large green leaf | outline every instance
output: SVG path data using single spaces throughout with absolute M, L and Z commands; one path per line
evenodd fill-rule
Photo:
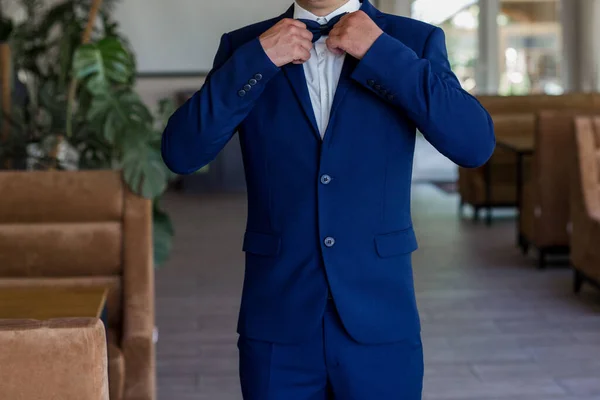
M 130 54 L 119 39 L 115 37 L 107 37 L 94 44 L 88 44 L 80 46 L 75 53 L 73 63 L 75 75 L 78 79 L 84 81 L 89 91 L 95 94 L 104 94 L 115 84 L 126 84 L 130 82 L 132 77 L 135 73 L 135 66 L 132 55 Z
M 153 117 L 151 113 L 136 93 L 128 91 L 118 92 L 113 93 L 108 91 L 102 94 L 98 94 L 93 97 L 88 113 L 87 117 L 91 124 L 96 127 L 97 131 L 102 132 L 104 137 L 109 143 L 114 144 L 118 142 L 126 135 L 130 132 L 143 130 L 144 128 L 151 131 L 153 122 Z
M 124 178 L 130 188 L 136 193 L 147 198 L 154 198 L 163 193 L 166 189 L 168 177 L 166 171 L 160 152 L 156 147 L 151 140 L 153 138 L 146 136 L 148 132 L 139 132 L 131 131 L 125 138 L 122 149 L 123 155 L 123 162 L 122 166 L 123 170 Z
M 172 249 L 172 241 L 174 234 L 174 229 L 169 215 L 159 208 L 158 199 L 153 202 L 153 237 L 154 259 L 154 263 L 156 267 L 160 267 L 167 261 Z

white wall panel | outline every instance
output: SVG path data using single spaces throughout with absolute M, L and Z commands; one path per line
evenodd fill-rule
M 292 4 L 292 0 L 124 0 L 117 8 L 115 16 L 120 23 L 121 30 L 128 36 L 136 52 L 140 72 L 172 72 L 209 71 L 222 33 L 250 24 L 280 15 Z

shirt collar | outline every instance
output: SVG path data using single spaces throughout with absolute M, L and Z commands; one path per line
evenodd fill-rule
M 303 8 L 295 1 L 294 8 L 294 19 L 305 19 L 314 21 L 318 22 L 322 24 L 329 22 L 330 20 L 338 15 L 345 13 L 350 13 L 358 11 L 361 7 L 361 3 L 360 0 L 349 0 L 348 2 L 339 8 L 328 15 L 323 17 L 319 17 L 315 15 L 309 11 Z

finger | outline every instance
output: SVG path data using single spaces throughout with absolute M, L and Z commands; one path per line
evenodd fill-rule
M 312 40 L 307 40 L 303 38 L 298 40 L 298 44 L 308 51 L 309 52 L 312 50 L 313 46 Z
M 327 38 L 326 42 L 326 46 L 331 50 L 338 48 L 341 46 L 341 41 L 339 36 L 331 35 Z
M 334 26 L 334 27 L 329 33 L 328 37 L 335 36 L 339 36 L 339 35 L 341 31 L 339 24 L 339 23 Z
M 344 15 L 343 15 L 338 22 L 338 24 L 336 24 L 336 26 L 341 23 L 343 23 L 353 16 L 354 13 L 348 13 Z
M 338 25 L 337 23 L 331 31 L 330 30 L 329 36 L 339 36 L 343 34 L 343 33 L 347 28 L 346 24 L 338 23 Z
M 305 28 L 300 30 L 298 34 L 303 38 L 312 42 L 313 37 L 313 33 L 308 30 L 308 29 Z
M 300 28 L 306 29 L 306 24 L 298 20 L 289 18 L 287 19 L 281 20 L 286 24 Z
M 341 55 L 346 51 L 342 48 L 342 44 L 341 41 L 338 36 L 331 36 L 326 40 L 326 44 L 329 50 L 333 53 L 337 55 Z
M 300 39 L 301 40 L 306 40 L 312 43 L 313 35 L 312 33 L 305 28 L 300 28 L 296 26 L 291 26 L 289 29 L 290 34 Z
M 305 62 L 309 60 L 311 56 L 310 51 L 299 45 L 296 49 L 294 60 L 299 61 Z

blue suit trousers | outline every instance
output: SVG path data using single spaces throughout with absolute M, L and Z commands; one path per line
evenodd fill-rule
M 351 338 L 344 328 L 331 300 L 330 299 L 319 330 L 309 340 L 294 344 L 281 344 L 252 340 L 241 336 L 238 343 L 240 358 L 240 377 L 244 400 L 420 400 L 422 395 L 423 370 L 424 372 L 422 344 L 419 336 L 393 343 L 371 345 L 358 343 Z

